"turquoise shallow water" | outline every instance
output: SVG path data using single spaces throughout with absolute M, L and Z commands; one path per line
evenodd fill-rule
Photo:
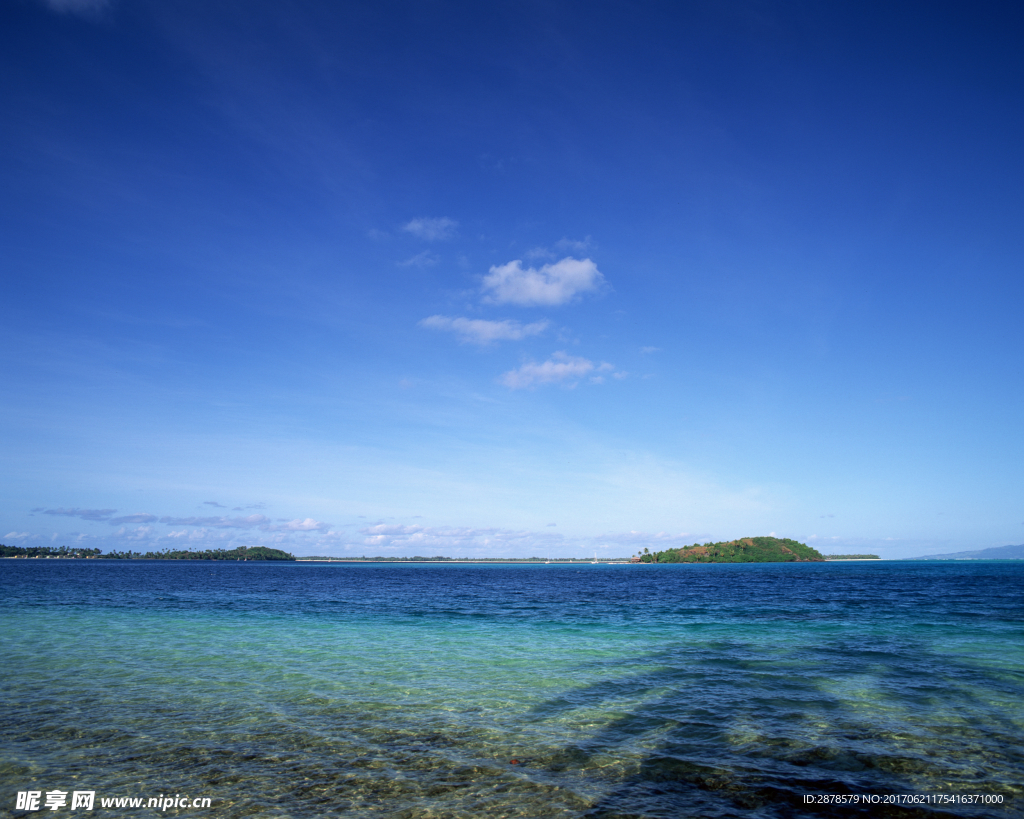
M 0 673 L 0 804 L 13 809 L 17 790 L 96 790 L 96 815 L 476 817 L 881 816 L 1024 816 L 1024 567 L 1019 563 L 887 563 L 647 566 L 359 565 L 7 560 L 0 563 L 3 669 Z M 982 794 L 1003 802 L 975 805 L 808 805 L 806 794 Z M 212 809 L 102 809 L 100 796 L 211 796 Z

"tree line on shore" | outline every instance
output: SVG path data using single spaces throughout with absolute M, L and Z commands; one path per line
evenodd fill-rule
M 147 559 L 158 560 L 218 560 L 271 561 L 293 561 L 297 559 L 291 554 L 280 550 L 262 546 L 250 547 L 239 547 L 230 550 L 220 549 L 211 549 L 198 551 L 165 549 L 161 551 L 141 553 L 129 550 L 124 552 L 114 550 L 104 554 L 97 548 L 77 548 L 40 546 L 20 547 L 0 544 L 0 557 L 47 558 L 75 558 L 129 560 Z
M 70 548 L 63 545 L 59 547 L 41 546 L 27 547 L 7 546 L 0 543 L 0 557 L 45 557 L 78 558 L 96 557 L 101 555 L 101 550 L 97 548 L 82 548 L 76 547 Z
M 878 555 L 870 554 L 846 554 L 844 555 L 824 555 L 825 560 L 860 560 L 871 559 L 878 560 L 882 559 Z

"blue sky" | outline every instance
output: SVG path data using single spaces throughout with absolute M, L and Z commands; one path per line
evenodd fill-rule
M 890 558 L 1024 542 L 1022 326 L 1024 239 L 1024 13 L 1016 4 L 695 2 L 691 3 L 197 2 L 18 0 L 0 6 L 0 209 L 2 336 L 0 534 L 6 544 L 83 544 L 108 550 L 275 545 L 303 555 L 626 555 L 642 549 L 768 533 L 797 538 L 827 553 L 870 551 Z

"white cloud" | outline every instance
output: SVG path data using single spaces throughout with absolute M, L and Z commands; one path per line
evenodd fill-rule
M 330 524 L 310 518 L 274 522 L 268 517 L 258 513 L 243 517 L 160 517 L 159 522 L 172 526 L 194 526 L 217 529 L 234 529 L 257 530 L 265 532 L 325 532 L 329 530 Z
M 407 259 L 398 263 L 399 266 L 411 266 L 426 267 L 436 265 L 440 259 L 437 255 L 427 250 L 425 250 Z
M 263 527 L 268 531 L 293 532 L 308 532 L 312 531 L 321 532 L 327 532 L 330 528 L 330 524 L 312 519 L 313 518 L 307 518 L 303 520 L 297 519 L 273 526 Z
M 154 531 L 152 527 L 146 526 L 140 526 L 133 529 L 122 527 L 115 532 L 112 537 L 118 541 L 127 541 L 131 543 L 147 543 L 154 540 Z
M 545 247 L 537 247 L 527 251 L 525 255 L 529 258 L 535 259 L 540 258 L 556 258 L 558 254 L 563 254 L 567 252 L 581 254 L 587 252 L 592 243 L 590 235 L 583 240 L 574 240 L 564 237 L 554 244 L 553 248 Z
M 582 378 L 595 371 L 600 372 L 612 370 L 614 366 L 606 362 L 596 365 L 587 358 L 571 356 L 561 351 L 553 354 L 549 360 L 540 363 L 529 362 L 504 374 L 500 382 L 512 389 L 530 388 L 538 385 L 558 383 L 575 384 Z
M 451 527 L 428 527 L 413 525 L 378 524 L 358 530 L 364 536 L 363 544 L 380 549 L 414 551 L 422 556 L 472 551 L 489 555 L 507 553 L 508 548 L 514 548 L 521 553 L 548 548 L 564 543 L 564 538 L 556 533 L 540 533 L 489 528 Z
M 410 233 L 419 238 L 429 241 L 448 240 L 454 236 L 459 224 L 456 220 L 447 217 L 431 218 L 422 217 L 413 219 L 403 226 L 403 230 Z
M 560 261 L 544 265 L 540 268 L 523 268 L 521 260 L 514 260 L 504 265 L 491 267 L 488 274 L 483 280 L 484 301 L 492 303 L 504 303 L 539 306 L 555 306 L 567 303 L 579 294 L 597 289 L 606 281 L 595 264 L 590 258 L 579 260 L 569 256 Z
M 434 315 L 420 321 L 419 325 L 425 328 L 447 331 L 456 333 L 462 341 L 484 345 L 503 340 L 520 340 L 529 336 L 540 335 L 550 323 L 545 320 L 524 325 L 514 320 L 495 320 L 469 319 L 462 317 L 453 318 L 440 315 Z
M 186 530 L 174 531 L 169 532 L 166 537 L 176 540 L 185 539 L 196 541 L 204 541 L 209 538 L 209 534 L 203 529 Z
M 605 534 L 594 540 L 624 546 L 640 545 L 658 546 L 662 548 L 668 548 L 676 544 L 689 545 L 696 542 L 710 539 L 706 536 L 699 536 L 686 532 L 675 534 L 663 532 L 654 533 L 633 531 L 623 533 Z
M 651 354 L 660 351 L 660 348 L 653 346 L 645 346 L 640 348 L 640 352 L 643 354 Z
M 592 240 L 589 235 L 581 241 L 575 240 L 564 237 L 554 244 L 556 249 L 563 252 L 569 251 L 579 253 L 585 252 L 592 245 Z
M 624 557 L 630 552 L 647 546 L 653 550 L 677 547 L 711 539 L 705 534 L 631 531 L 584 537 L 566 537 L 556 532 L 486 528 L 389 524 L 377 524 L 360 529 L 359 534 L 363 536 L 362 543 L 345 544 L 347 551 L 358 551 L 361 545 L 369 548 L 367 554 L 395 553 L 426 556 L 442 555 L 446 556 L 480 554 L 499 556 L 515 554 L 521 557 L 532 555 L 568 556 L 581 550 L 590 553 L 595 549 L 608 550 L 614 555 Z
M 423 531 L 425 527 L 418 525 L 409 526 L 398 524 L 377 524 L 363 528 L 359 532 L 366 534 L 378 535 L 383 534 L 391 535 L 396 534 L 414 534 Z
M 244 529 L 255 528 L 268 529 L 272 519 L 263 515 L 255 514 L 244 517 L 173 517 L 167 516 L 160 518 L 160 522 L 166 524 L 174 526 L 197 526 L 217 528 L 239 528 Z

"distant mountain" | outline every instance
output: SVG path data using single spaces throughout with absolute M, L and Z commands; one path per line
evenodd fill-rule
M 1020 545 L 1011 545 L 1000 547 L 996 547 L 979 550 L 923 556 L 908 559 L 915 560 L 955 560 L 972 559 L 976 560 L 993 559 L 1024 559 L 1024 544 Z

